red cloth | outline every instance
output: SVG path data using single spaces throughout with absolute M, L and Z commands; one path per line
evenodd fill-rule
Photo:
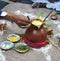
M 47 40 L 43 40 L 45 41 L 39 43 L 38 41 L 38 43 L 34 43 L 30 41 L 25 37 L 23 38 L 25 43 L 29 45 L 31 47 L 35 48 L 39 48 L 43 47 L 47 44 Z

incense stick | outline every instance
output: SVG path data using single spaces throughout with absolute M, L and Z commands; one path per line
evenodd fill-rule
M 53 11 L 54 10 L 51 10 L 48 15 L 47 15 L 43 21 L 44 23 L 45 21 Z M 43 24 L 39 27 L 41 28 L 43 25 Z
M 54 10 L 51 10 L 48 15 L 47 15 L 43 21 L 45 21 L 53 11 Z

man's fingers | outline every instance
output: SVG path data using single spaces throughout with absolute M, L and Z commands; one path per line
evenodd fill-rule
M 28 23 L 32 22 L 25 16 L 21 15 L 19 16 L 21 21 Z
M 28 23 L 22 22 L 18 23 L 17 23 L 20 27 L 20 25 L 24 26 L 28 25 Z

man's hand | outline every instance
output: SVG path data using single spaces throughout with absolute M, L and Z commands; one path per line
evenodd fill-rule
M 26 25 L 30 24 L 30 20 L 26 17 L 27 16 L 21 15 L 9 14 L 5 16 L 4 15 L 3 19 L 9 20 L 16 23 L 18 26 L 26 26 Z

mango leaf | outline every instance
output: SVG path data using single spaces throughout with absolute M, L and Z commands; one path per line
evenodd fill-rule
M 43 12 L 40 12 L 38 16 L 38 20 L 39 19 L 43 18 Z

